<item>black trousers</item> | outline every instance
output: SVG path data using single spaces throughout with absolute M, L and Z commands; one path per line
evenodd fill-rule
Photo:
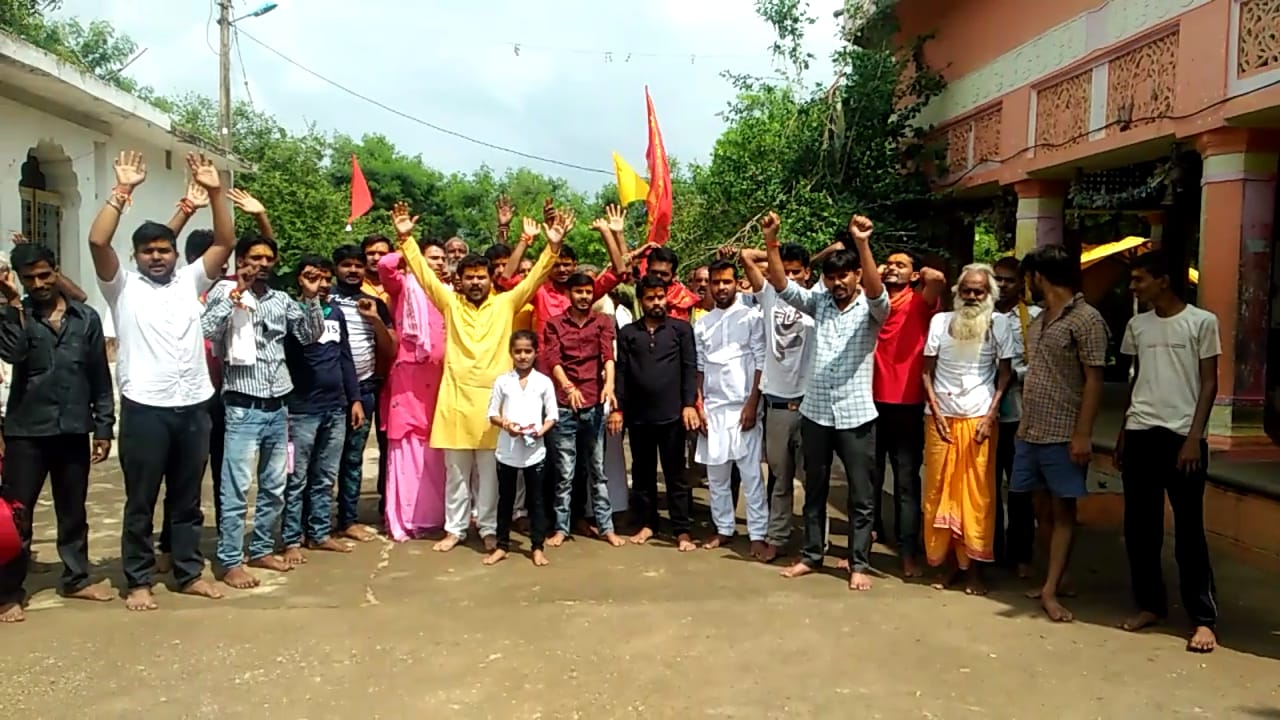
M 50 478 L 57 525 L 57 550 L 64 566 L 59 587 L 64 594 L 82 590 L 89 584 L 88 535 L 86 504 L 90 463 L 90 440 L 87 434 L 38 437 L 7 437 L 0 496 L 23 505 L 25 510 L 19 532 L 22 538 L 22 554 L 0 568 L 0 603 L 23 602 L 26 598 L 24 586 L 29 567 L 32 536 L 32 516 L 46 478 Z
M 894 480 L 894 514 L 895 540 L 901 556 L 914 556 L 920 553 L 922 512 L 921 501 L 921 469 L 923 461 L 924 433 L 924 406 L 920 404 L 894 404 L 876 402 L 878 417 L 876 421 L 873 528 L 881 542 L 888 540 L 883 523 L 882 505 L 886 466 L 892 469 Z
M 546 501 L 548 492 L 547 488 L 545 464 L 541 462 L 529 467 L 519 468 L 499 463 L 497 464 L 498 490 L 497 547 L 505 551 L 510 550 L 510 532 L 513 518 L 518 476 L 523 473 L 525 484 L 525 505 L 529 517 L 531 550 L 543 550 L 550 522 Z
M 1168 609 L 1167 595 L 1162 572 L 1161 555 L 1164 536 L 1165 499 L 1167 493 L 1174 520 L 1175 559 L 1178 567 L 1182 603 L 1195 626 L 1215 627 L 1217 619 L 1216 591 L 1203 522 L 1203 499 L 1207 473 L 1208 450 L 1206 441 L 1201 441 L 1202 468 L 1188 474 L 1178 469 L 1176 460 L 1187 438 L 1167 429 L 1125 430 L 1122 474 L 1124 489 L 1124 533 L 1134 595 L 1138 608 L 1164 618 Z
M 996 530 L 994 551 L 997 563 L 1012 565 L 1032 563 L 1035 534 L 1033 493 L 1008 491 L 1006 510 L 1003 488 L 1011 484 L 1016 435 L 1020 423 L 1016 422 L 1000 423 L 998 440 L 996 448 L 996 485 L 994 498 L 996 502 Z
M 850 526 L 849 561 L 853 572 L 867 572 L 870 568 L 870 553 L 874 506 L 874 458 L 876 443 L 876 422 L 871 421 L 855 428 L 839 429 L 818 424 L 807 418 L 802 418 L 801 435 L 802 449 L 805 466 L 805 488 L 804 515 L 805 535 L 801 561 L 813 568 L 821 568 L 825 552 L 827 520 L 827 504 L 830 488 L 830 471 L 833 453 L 839 457 L 845 468 L 848 485 L 848 513 Z
M 674 535 L 690 533 L 692 507 L 690 487 L 685 476 L 685 445 L 686 431 L 681 420 L 663 424 L 634 424 L 627 427 L 632 460 L 632 483 L 637 507 L 635 511 L 644 526 L 657 533 L 660 521 L 658 507 L 657 478 L 658 461 L 660 460 L 667 492 L 667 505 Z
M 216 392 L 208 404 L 210 423 L 209 454 L 206 468 L 212 468 L 211 480 L 213 500 L 215 509 L 215 519 L 214 528 L 218 527 L 221 516 L 221 472 L 225 439 L 225 407 L 222 402 L 221 394 Z M 171 524 L 166 505 L 163 515 L 163 519 L 158 548 L 161 553 L 171 553 Z M 201 512 L 201 524 L 203 527 L 203 512 Z
M 207 403 L 173 408 L 148 406 L 121 398 L 119 453 L 125 488 L 125 503 L 121 545 L 121 554 L 127 588 L 132 589 L 152 586 L 155 557 L 152 542 L 154 514 L 162 483 L 165 489 L 164 510 L 170 521 L 174 579 L 181 588 L 201 577 L 204 563 L 199 545 L 203 518 L 200 508 L 204 469 L 209 457 L 210 417 Z
M 386 419 L 382 417 L 380 395 L 385 389 L 385 381 L 378 378 L 375 395 L 375 409 L 373 415 L 373 429 L 379 453 L 376 489 L 379 497 L 378 506 L 379 523 L 386 524 L 386 471 L 388 451 L 388 437 L 386 431 L 382 428 Z

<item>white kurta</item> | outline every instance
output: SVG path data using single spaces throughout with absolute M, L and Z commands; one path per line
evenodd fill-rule
M 734 535 L 735 519 L 731 488 L 731 472 L 734 465 L 738 467 L 742 483 L 741 488 L 746 504 L 747 526 L 750 540 L 764 540 L 767 528 L 768 510 L 761 468 L 763 437 L 763 413 L 758 413 L 757 423 L 749 430 L 743 431 L 740 425 L 741 413 L 750 395 L 757 370 L 763 371 L 765 359 L 765 336 L 763 316 L 759 309 L 745 305 L 740 300 L 726 309 L 714 308 L 695 323 L 694 330 L 698 369 L 702 376 L 703 404 L 707 419 L 707 429 L 698 436 L 695 460 L 706 465 L 713 522 L 719 535 L 728 537 Z

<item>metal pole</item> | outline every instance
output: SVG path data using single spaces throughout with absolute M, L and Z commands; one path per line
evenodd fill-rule
M 231 13 L 232 7 L 231 0 L 218 0 L 220 11 L 219 19 L 220 31 L 219 76 L 219 111 L 220 139 L 223 150 L 229 154 L 232 148 L 231 125 L 231 99 L 230 80 L 231 70 L 230 66 L 231 38 Z

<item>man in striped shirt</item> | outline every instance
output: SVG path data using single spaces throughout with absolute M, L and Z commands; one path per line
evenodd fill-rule
M 223 512 L 219 521 L 217 555 L 224 584 L 241 589 L 256 587 L 260 581 L 244 568 L 243 539 L 246 521 L 248 489 L 257 471 L 258 485 L 254 527 L 248 555 L 248 566 L 282 572 L 293 567 L 275 553 L 275 530 L 283 510 L 286 479 L 288 425 L 285 398 L 294 389 L 285 358 L 284 339 L 288 334 L 306 346 L 324 333 L 324 319 L 318 296 L 323 277 L 318 271 L 300 274 L 298 282 L 304 302 L 298 302 L 267 284 L 278 258 L 276 242 L 259 235 L 247 235 L 236 245 L 237 282 L 223 282 L 211 289 L 201 321 L 204 334 L 224 347 L 223 401 L 225 406 L 226 435 L 220 492 Z

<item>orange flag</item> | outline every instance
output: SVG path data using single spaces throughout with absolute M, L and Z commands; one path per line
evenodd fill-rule
M 368 184 L 358 163 L 357 157 L 353 154 L 352 159 L 351 204 L 350 214 L 346 228 L 348 232 L 352 231 L 352 222 L 367 213 L 373 206 L 373 202 Z
M 670 236 L 670 226 L 672 219 L 672 193 L 668 158 L 651 97 L 647 85 L 645 89 L 647 107 L 649 140 L 646 155 L 649 174 L 649 191 L 646 199 L 649 227 L 648 241 L 661 245 L 666 244 Z

